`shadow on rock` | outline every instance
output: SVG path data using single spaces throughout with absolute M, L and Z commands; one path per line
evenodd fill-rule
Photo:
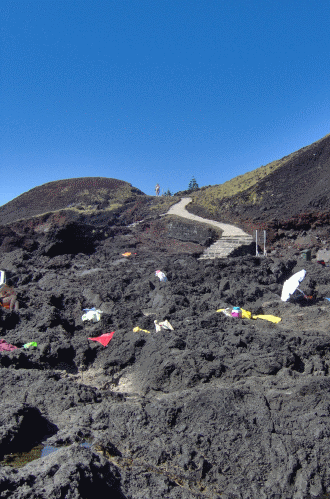
M 33 497 L 47 498 L 88 499 L 111 497 L 111 499 L 126 499 L 120 488 L 120 475 L 116 467 L 101 456 L 94 454 L 88 449 L 80 447 L 74 444 L 28 464 L 23 469 L 0 472 L 0 479 L 2 492 L 1 497 L 7 499 L 27 499 Z
M 58 430 L 57 426 L 51 423 L 44 417 L 43 417 L 38 409 L 27 404 L 16 402 L 18 403 L 0 403 L 0 420 L 1 424 L 0 435 L 0 460 L 6 454 L 18 452 L 24 452 L 28 451 L 42 441 L 55 434 Z

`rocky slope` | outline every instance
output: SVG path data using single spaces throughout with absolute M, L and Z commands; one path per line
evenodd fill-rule
M 284 182 L 277 176 L 281 167 L 254 186 L 254 191 L 231 199 L 229 207 L 219 202 L 219 221 L 234 222 L 247 231 L 266 227 L 272 247 L 267 258 L 252 256 L 254 248 L 242 248 L 226 259 L 197 260 L 205 248 L 220 236 L 213 229 L 173 216 L 162 216 L 178 198 L 157 198 L 145 195 L 127 183 L 108 179 L 97 179 L 87 188 L 82 179 L 54 182 L 31 191 L 0 208 L 0 267 L 17 290 L 20 307 L 19 313 L 0 308 L 0 339 L 18 348 L 0 352 L 1 415 L 0 436 L 0 498 L 20 499 L 91 498 L 138 499 L 172 498 L 185 499 L 325 499 L 330 496 L 328 449 L 330 441 L 330 331 L 330 267 L 301 259 L 299 250 L 310 247 L 313 255 L 330 243 L 328 207 L 328 138 L 312 150 L 304 148 L 304 156 L 292 155 Z M 283 282 L 302 267 L 308 272 L 300 288 L 314 300 L 296 299 L 284 304 L 280 299 Z M 240 319 L 226 316 L 217 309 L 238 306 L 254 313 L 282 317 L 278 324 L 261 319 Z M 82 321 L 83 310 L 94 307 L 103 311 L 100 322 Z M 111 332 L 115 332 L 107 347 L 89 339 Z M 156 332 L 154 321 L 169 320 L 174 329 Z M 168 282 L 161 282 L 154 274 L 158 268 L 166 273 Z M 195 205 L 194 212 L 217 219 Z M 37 342 L 37 347 L 23 348 L 29 342 Z M 262 203 L 251 202 L 253 192 Z M 296 190 L 301 183 L 306 189 Z
M 330 341 L 329 336 L 330 303 L 324 298 L 330 295 L 330 268 L 293 258 L 258 258 L 240 255 L 225 260 L 201 261 L 196 258 L 213 236 L 182 225 L 181 230 L 158 215 L 132 227 L 124 227 L 121 212 L 113 224 L 95 219 L 66 221 L 61 226 L 29 228 L 17 225 L 3 228 L 0 252 L 0 268 L 6 270 L 17 290 L 21 308 L 18 314 L 0 308 L 1 337 L 18 349 L 1 353 L 0 498 L 91 498 L 96 496 L 119 498 L 271 498 L 325 498 L 330 491 L 330 477 L 327 459 L 330 435 L 329 392 Z M 281 303 L 280 296 L 283 281 L 304 265 L 308 273 L 300 288 L 316 298 L 313 302 Z M 215 311 L 228 306 L 240 306 L 255 313 L 273 314 L 283 319 L 278 325 L 264 320 L 233 319 Z M 82 321 L 83 309 L 93 307 L 103 310 L 101 320 L 95 323 Z M 175 331 L 155 331 L 154 320 L 170 320 Z M 113 337 L 107 347 L 89 339 L 114 330 Z M 160 282 L 154 273 L 159 268 L 167 274 L 168 282 Z M 36 341 L 38 346 L 25 349 L 23 344 Z M 54 452 L 41 457 L 49 445 Z M 132 332 L 136 326 L 149 332 Z M 133 253 L 128 258 L 121 255 L 126 251 Z
M 257 229 L 265 229 L 269 231 L 272 243 L 279 243 L 285 233 L 293 229 L 297 230 L 296 237 L 303 237 L 302 231 L 313 231 L 309 234 L 317 237 L 318 233 L 313 233 L 314 228 L 322 228 L 320 235 L 324 239 L 330 240 L 328 229 L 329 225 L 330 191 L 330 134 L 322 139 L 281 160 L 282 165 L 259 180 L 254 185 L 235 195 L 227 198 L 217 197 L 215 188 L 210 188 L 212 200 L 212 206 L 208 207 L 208 189 L 198 191 L 194 196 L 194 202 L 188 206 L 188 211 L 201 216 L 224 222 L 235 223 L 251 234 Z M 244 175 L 240 181 L 244 184 Z

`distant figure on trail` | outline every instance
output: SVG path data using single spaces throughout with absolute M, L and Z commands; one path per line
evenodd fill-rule
M 160 187 L 158 183 L 157 182 L 155 189 L 157 197 L 158 196 L 159 196 L 160 191 Z

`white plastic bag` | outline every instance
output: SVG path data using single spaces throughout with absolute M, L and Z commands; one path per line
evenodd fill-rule
M 163 271 L 157 270 L 155 272 L 156 277 L 157 277 L 161 280 L 159 281 L 165 282 L 167 281 L 167 277 L 166 277 L 165 273 L 161 272 Z
M 4 284 L 5 282 L 6 284 L 6 278 L 5 271 L 0 270 L 0 285 Z
M 232 316 L 231 311 L 231 310 L 228 306 L 228 308 L 222 310 L 223 314 L 229 317 L 230 317 Z
M 156 333 L 157 332 L 161 331 L 161 329 L 170 330 L 174 330 L 174 329 L 171 324 L 170 324 L 168 320 L 163 321 L 158 323 L 158 321 L 156 320 L 154 320 L 155 325 L 156 329 Z
M 84 309 L 85 312 L 87 313 L 82 316 L 82 321 L 91 320 L 94 322 L 96 322 L 100 320 L 101 318 L 101 314 L 104 312 L 100 310 L 96 310 L 95 306 L 94 308 L 90 309 Z

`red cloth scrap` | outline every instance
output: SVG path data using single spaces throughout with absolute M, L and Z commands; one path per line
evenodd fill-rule
M 107 346 L 108 344 L 111 340 L 113 336 L 114 332 L 115 331 L 107 333 L 106 333 L 98 337 L 92 338 L 89 337 L 88 339 L 94 341 L 96 341 L 100 343 L 104 346 Z
M 11 351 L 17 349 L 17 347 L 13 345 L 9 344 L 3 339 L 1 339 L 0 342 L 0 351 Z

